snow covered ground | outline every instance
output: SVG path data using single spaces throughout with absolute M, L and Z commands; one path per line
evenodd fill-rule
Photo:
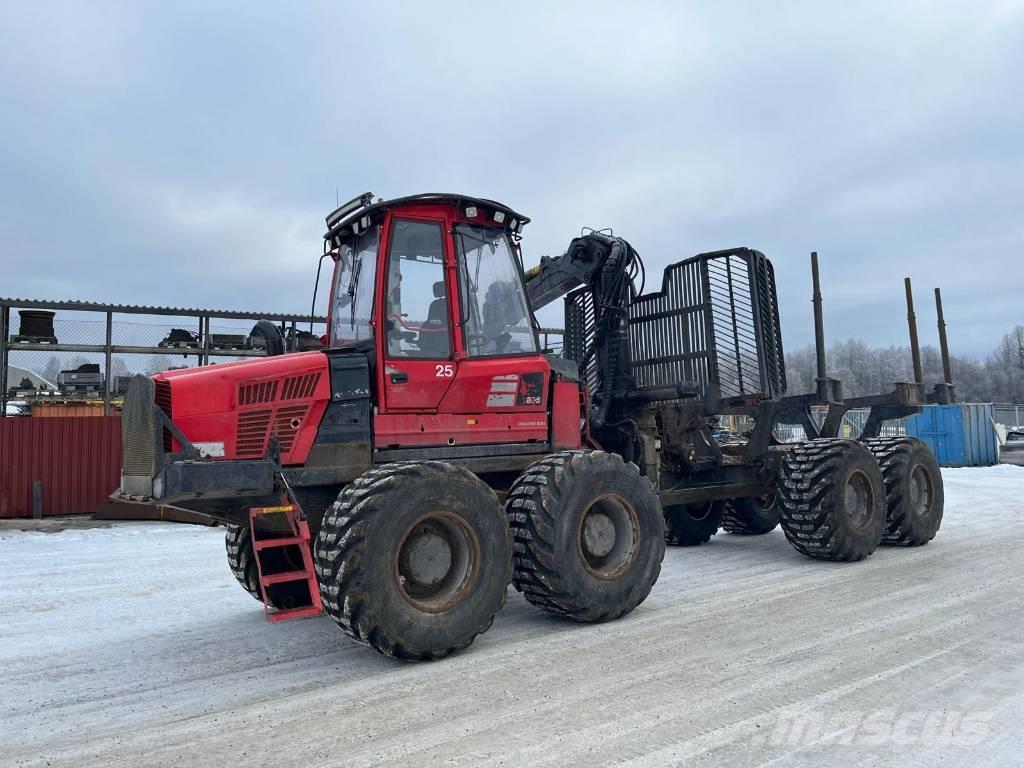
M 669 549 L 659 583 L 646 603 L 624 620 L 600 626 L 575 626 L 539 613 L 514 592 L 492 629 L 463 654 L 435 664 L 395 663 L 351 642 L 326 618 L 268 625 L 258 604 L 237 586 L 224 565 L 222 530 L 168 524 L 137 524 L 53 533 L 0 530 L 0 765 L 362 766 L 379 765 L 695 765 L 1022 765 L 1024 754 L 1024 467 L 946 470 L 946 519 L 937 540 L 921 549 L 882 548 L 864 563 L 843 565 L 812 561 L 792 551 L 779 531 L 752 539 L 721 534 L 698 549 Z

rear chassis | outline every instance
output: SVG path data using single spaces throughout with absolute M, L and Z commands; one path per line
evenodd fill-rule
M 844 399 L 840 382 L 826 376 L 820 293 L 816 254 L 812 258 L 818 366 L 817 391 L 788 397 L 774 271 L 768 259 L 756 250 L 743 248 L 704 253 L 666 268 L 660 290 L 632 298 L 623 287 L 626 321 L 605 322 L 599 307 L 609 302 L 586 284 L 566 296 L 565 355 L 579 363 L 581 377 L 592 394 L 591 431 L 598 444 L 637 464 L 654 483 L 664 507 L 770 494 L 789 446 L 775 438 L 778 425 L 801 425 L 807 439 L 840 437 L 845 414 L 852 409 L 870 410 L 859 440 L 877 438 L 883 422 L 916 414 L 925 403 L 952 401 L 952 385 L 940 383 L 929 395 L 921 379 L 916 327 L 908 284 L 908 306 L 916 382 L 897 383 L 890 393 Z M 725 415 L 748 416 L 755 424 L 743 439 L 720 444 L 713 437 L 714 418 Z M 823 421 L 812 418 L 812 410 L 826 410 Z M 598 248 L 614 242 L 590 236 Z

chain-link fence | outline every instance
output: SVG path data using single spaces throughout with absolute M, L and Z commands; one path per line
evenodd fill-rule
M 237 311 L 106 305 L 78 302 L 50 302 L 0 298 L 0 416 L 24 413 L 41 404 L 101 404 L 105 413 L 117 408 L 131 374 L 151 374 L 171 369 L 216 364 L 266 355 L 267 335 L 253 332 L 257 320 L 270 320 L 280 331 L 287 352 L 321 348 L 320 338 L 326 329 L 324 317 Z
M 993 406 L 993 418 L 995 422 L 1009 428 L 1024 428 L 1024 404 L 1002 403 L 995 403 Z

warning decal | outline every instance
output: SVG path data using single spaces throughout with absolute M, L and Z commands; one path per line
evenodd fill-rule
M 486 403 L 486 407 L 510 407 L 516 405 L 517 392 L 519 385 L 519 378 L 518 374 L 507 374 L 492 377 L 490 391 Z

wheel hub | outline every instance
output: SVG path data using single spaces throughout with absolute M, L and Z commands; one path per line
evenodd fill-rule
M 407 540 L 404 548 L 405 568 L 406 575 L 420 585 L 434 585 L 441 581 L 450 569 L 452 562 L 452 550 L 445 538 L 424 525 L 421 530 L 413 532 Z
M 930 510 L 932 502 L 932 489 L 930 476 L 922 465 L 914 466 L 910 479 L 910 505 L 914 514 L 920 517 L 926 516 Z
M 583 533 L 585 550 L 595 556 L 604 557 L 611 551 L 615 543 L 615 529 L 614 524 L 608 516 L 599 512 L 593 512 L 585 517 Z
M 606 495 L 597 498 L 585 511 L 580 521 L 577 540 L 579 553 L 586 569 L 599 578 L 611 580 L 619 577 L 630 569 L 637 556 L 641 539 L 638 518 L 632 506 L 616 495 Z
M 870 520 L 873 510 L 873 501 L 870 482 L 866 475 L 857 470 L 848 479 L 844 491 L 844 503 L 845 509 L 855 527 L 863 527 Z
M 437 512 L 424 515 L 411 526 L 401 540 L 395 559 L 395 578 L 401 594 L 417 608 L 429 612 L 439 612 L 448 610 L 463 602 L 471 594 L 479 573 L 480 547 L 476 534 L 462 518 L 450 512 Z

